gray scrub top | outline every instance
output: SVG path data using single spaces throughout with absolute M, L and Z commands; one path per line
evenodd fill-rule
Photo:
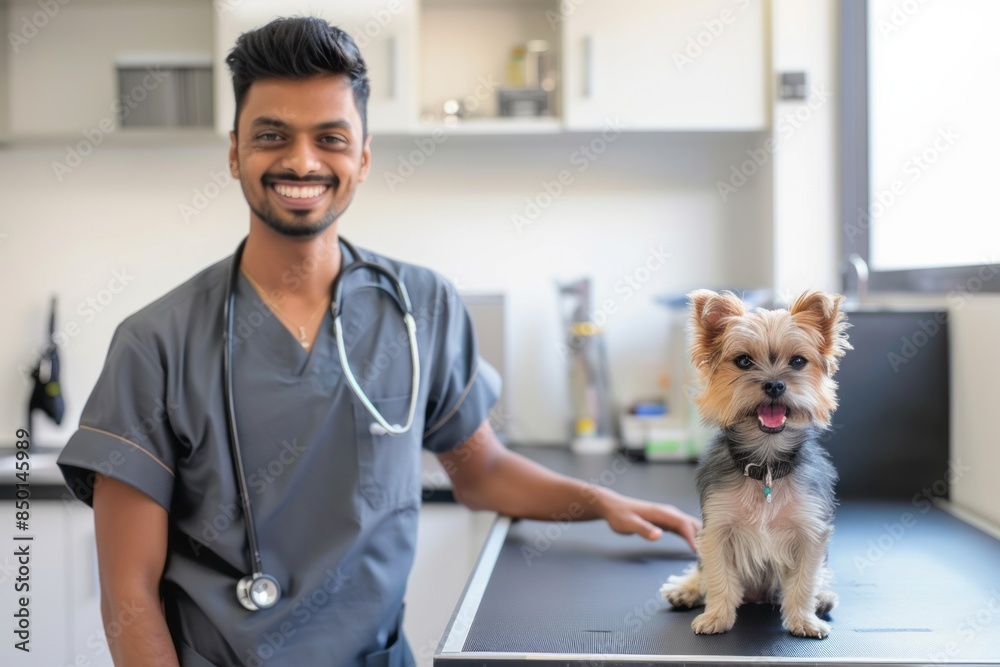
M 278 579 L 284 595 L 274 608 L 253 612 L 237 601 L 236 583 L 252 570 L 223 409 L 223 299 L 232 257 L 216 263 L 122 322 L 115 332 L 103 371 L 83 411 L 79 427 L 57 461 L 75 497 L 91 505 L 95 470 L 145 492 L 169 512 L 168 554 L 160 589 L 168 622 L 182 665 L 396 665 L 407 646 L 399 628 L 407 577 L 413 561 L 420 496 L 420 450 L 445 452 L 469 438 L 486 418 L 501 391 L 498 373 L 479 357 L 470 316 L 451 285 L 434 272 L 359 249 L 362 258 L 389 267 L 406 287 L 412 300 L 420 358 L 420 388 L 413 428 L 399 436 L 372 434 L 372 418 L 342 376 L 329 309 L 311 351 L 306 351 L 263 302 L 241 272 L 236 291 L 233 387 L 238 432 L 264 571 Z M 391 290 L 389 281 L 365 270 L 352 272 L 344 288 L 342 323 L 349 362 L 359 383 L 389 422 L 406 423 L 412 371 L 405 327 L 395 301 L 371 285 L 377 280 Z M 345 262 L 354 259 L 343 245 Z

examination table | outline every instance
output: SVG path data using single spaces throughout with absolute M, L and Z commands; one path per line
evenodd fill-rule
M 840 604 L 829 616 L 833 633 L 824 640 L 796 638 L 782 628 L 779 609 L 769 604 L 742 605 L 733 631 L 717 636 L 696 636 L 689 627 L 692 620 L 704 608 L 676 611 L 659 598 L 658 589 L 670 574 L 678 574 L 695 561 L 683 540 L 667 533 L 656 544 L 615 534 L 602 522 L 573 523 L 497 520 L 435 656 L 435 666 L 454 667 L 524 664 L 539 666 L 572 665 L 745 664 L 870 665 L 881 664 L 1000 664 L 1000 540 L 970 525 L 934 503 L 933 493 L 916 489 L 915 497 L 905 501 L 844 500 L 838 508 L 829 556 Z M 633 462 L 620 456 L 576 457 L 564 451 L 520 450 L 549 467 L 590 481 L 599 481 L 620 492 L 670 504 L 697 513 L 693 465 Z

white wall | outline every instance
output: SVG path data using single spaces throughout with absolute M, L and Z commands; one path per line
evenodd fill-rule
M 7 85 L 0 85 L 0 138 L 9 131 L 9 91 Z M 0 82 L 9 82 L 9 61 L 13 51 L 13 45 L 9 43 L 9 38 L 7 43 L 0 53 Z M 9 32 L 8 12 L 4 1 L 0 0 L 0 35 L 8 36 Z
M 1000 375 L 1000 360 L 994 352 L 1000 325 L 1000 294 L 982 294 L 961 300 L 956 298 L 949 299 L 951 366 L 951 402 L 952 478 L 952 501 L 1000 526 L 1000 486 L 996 483 L 1000 471 L 1000 452 L 997 425 L 993 420 L 997 412 L 997 379 Z
M 660 293 L 703 286 L 756 286 L 768 284 L 770 235 L 765 214 L 771 182 L 763 174 L 723 205 L 713 185 L 747 149 L 761 141 L 757 135 L 621 135 L 520 233 L 511 220 L 564 169 L 575 169 L 570 156 L 596 135 L 573 134 L 541 137 L 448 137 L 415 173 L 391 190 L 386 178 L 415 147 L 415 138 L 374 138 L 374 168 L 342 222 L 342 233 L 359 244 L 437 269 L 468 291 L 503 291 L 510 297 L 511 435 L 518 440 L 563 442 L 569 416 L 565 369 L 556 349 L 562 340 L 554 280 L 590 275 L 595 279 L 595 305 L 611 298 L 619 309 L 607 322 L 608 352 L 616 395 L 657 392 L 657 377 L 666 369 L 666 312 L 652 301 Z M 226 146 L 220 139 L 130 147 L 117 140 L 100 146 L 59 183 L 51 163 L 65 159 L 66 147 L 22 147 L 0 153 L 0 176 L 5 211 L 0 256 L 6 283 L 18 285 L 6 295 L 10 323 L 0 335 L 3 375 L 0 426 L 7 433 L 24 424 L 23 409 L 29 387 L 16 370 L 31 363 L 44 331 L 47 296 L 60 295 L 59 329 L 70 335 L 61 352 L 68 415 L 60 430 L 36 418 L 39 443 L 61 444 L 70 435 L 103 362 L 116 323 L 209 263 L 230 254 L 247 227 L 248 211 L 237 184 L 227 186 L 186 224 L 179 207 L 200 204 L 194 193 L 214 190 L 211 174 L 225 168 Z M 622 276 L 637 270 L 661 245 L 671 259 L 631 296 L 623 292 Z M 105 291 L 118 269 L 134 277 L 119 295 Z M 92 314 L 86 299 L 111 299 Z
M 838 50 L 838 3 L 834 0 L 772 0 L 772 53 L 774 74 L 790 71 L 806 71 L 809 91 L 805 102 L 775 100 L 773 112 L 774 140 L 774 285 L 779 294 L 790 295 L 809 288 L 835 290 L 840 288 L 838 274 L 839 253 L 838 210 L 839 200 L 837 127 L 839 108 L 836 54 Z

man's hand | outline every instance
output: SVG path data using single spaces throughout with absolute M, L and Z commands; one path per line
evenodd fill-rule
M 687 541 L 693 551 L 697 552 L 695 536 L 702 525 L 700 521 L 671 505 L 660 504 L 634 499 L 614 492 L 605 488 L 601 494 L 600 513 L 614 531 L 623 535 L 637 534 L 651 541 L 658 539 L 662 534 L 663 528 L 679 535 Z

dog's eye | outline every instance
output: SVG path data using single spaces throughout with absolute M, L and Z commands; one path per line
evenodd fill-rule
M 807 361 L 804 357 L 797 355 L 790 359 L 790 364 L 794 369 L 798 370 L 802 368 L 806 365 Z
M 749 355 L 744 354 L 737 357 L 734 362 L 739 368 L 744 369 L 749 369 L 754 363 L 752 359 Z

